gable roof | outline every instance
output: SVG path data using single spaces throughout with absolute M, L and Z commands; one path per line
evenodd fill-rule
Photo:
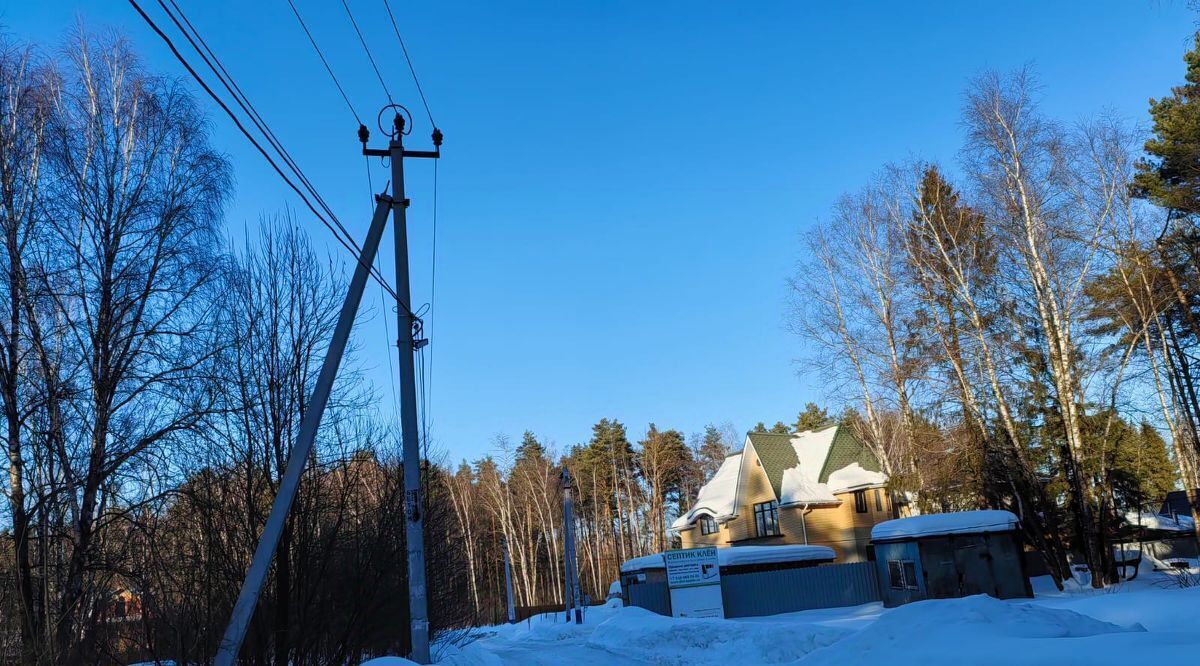
M 748 433 L 747 443 L 757 451 L 776 497 L 781 505 L 804 503 L 837 503 L 837 499 L 824 484 L 828 478 L 820 478 L 839 440 L 854 439 L 847 431 L 837 426 L 829 427 L 792 434 Z
M 749 444 L 753 446 L 777 498 L 781 497 L 784 471 L 799 465 L 800 461 L 795 448 L 792 444 L 793 435 L 789 434 L 750 432 L 747 436 Z
M 859 439 L 852 434 L 848 428 L 838 427 L 818 478 L 820 483 L 828 483 L 831 474 L 846 467 L 856 463 L 865 470 L 873 472 L 881 472 L 881 466 L 876 458 Z
M 834 494 L 885 483 L 886 479 L 876 458 L 847 428 L 832 426 L 826 428 L 791 434 L 752 432 L 747 434 L 745 447 L 753 448 L 777 500 L 781 505 L 806 504 L 835 504 L 840 501 Z M 686 529 L 702 515 L 709 515 L 719 521 L 735 517 L 741 492 L 741 473 L 743 452 L 730 455 L 712 479 L 701 488 L 694 507 L 671 524 L 673 529 Z

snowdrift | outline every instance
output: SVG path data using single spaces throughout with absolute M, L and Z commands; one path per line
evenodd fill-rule
M 1134 654 L 1144 654 L 1145 640 L 1125 641 L 1126 634 L 1139 634 L 1138 639 L 1144 638 L 1146 630 L 1139 623 L 1124 627 L 1069 610 L 1022 603 L 1007 602 L 981 595 L 961 599 L 920 601 L 893 609 L 866 628 L 826 649 L 815 652 L 801 663 L 808 665 L 859 663 L 885 663 L 895 666 L 913 664 L 1036 664 L 1113 663 L 1112 658 L 1120 657 L 1126 663 Z
M 824 646 L 831 645 L 850 634 L 848 630 L 835 628 L 779 622 L 740 623 L 717 619 L 669 618 L 635 607 L 630 607 L 595 627 L 588 644 L 612 654 L 658 665 L 723 665 L 742 663 L 777 664 L 793 662 Z

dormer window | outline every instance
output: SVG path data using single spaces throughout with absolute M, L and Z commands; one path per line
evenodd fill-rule
M 718 527 L 714 519 L 711 516 L 705 515 L 700 518 L 699 523 L 702 536 L 703 535 L 710 535 L 718 532 Z

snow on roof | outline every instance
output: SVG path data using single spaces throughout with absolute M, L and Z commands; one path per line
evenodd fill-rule
M 847 466 L 834 472 L 829 475 L 827 484 L 832 493 L 840 493 L 871 486 L 884 484 L 887 476 L 881 472 L 874 472 L 863 468 L 857 461 Z
M 736 566 L 771 563 L 781 563 L 801 561 L 830 561 L 835 559 L 835 553 L 830 547 L 807 545 L 776 545 L 774 546 L 737 546 L 717 549 L 719 566 Z M 662 554 L 654 554 L 626 560 L 621 566 L 621 572 L 625 573 L 649 569 L 663 569 L 665 565 Z
M 803 545 L 777 545 L 775 546 L 742 546 L 718 549 L 718 561 L 721 566 L 731 566 L 802 561 L 823 561 L 835 559 L 836 555 L 833 549 L 825 546 Z
M 819 482 L 819 477 L 838 429 L 835 425 L 821 430 L 798 433 L 790 439 L 798 461 L 797 465 L 784 471 L 779 500 L 781 504 L 836 502 L 835 498 L 827 485 Z
M 712 479 L 701 488 L 694 506 L 690 511 L 676 519 L 671 525 L 675 529 L 685 528 L 702 515 L 708 515 L 719 521 L 727 520 L 735 515 L 738 484 L 741 466 L 742 454 L 738 453 L 727 456 Z
M 837 426 L 831 426 L 821 430 L 814 430 L 798 433 L 792 438 L 791 442 L 799 461 L 800 466 L 811 469 L 813 478 L 817 478 L 826 460 L 838 430 Z
M 809 474 L 811 468 L 807 468 L 802 464 L 784 471 L 782 483 L 782 495 L 779 499 L 781 505 L 809 503 L 835 503 L 839 500 L 830 492 L 829 487 L 816 481 L 815 474 Z
M 1010 512 L 1001 510 L 980 510 L 937 514 L 929 514 L 886 521 L 874 526 L 871 533 L 871 541 L 895 540 L 899 539 L 956 534 L 1009 531 L 1018 525 L 1018 518 Z
M 1130 525 L 1143 527 L 1147 529 L 1189 533 L 1194 531 L 1194 521 L 1191 516 L 1179 515 L 1174 518 L 1167 516 L 1150 512 L 1145 512 L 1129 511 L 1124 514 L 1124 518 Z
M 665 568 L 665 563 L 662 554 L 652 554 L 627 560 L 621 564 L 620 571 L 624 573 L 649 569 L 661 569 Z

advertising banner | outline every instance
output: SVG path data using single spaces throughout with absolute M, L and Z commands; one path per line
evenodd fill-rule
M 670 590 L 672 615 L 676 617 L 724 617 L 717 548 L 709 547 L 668 551 L 664 553 L 668 586 Z

